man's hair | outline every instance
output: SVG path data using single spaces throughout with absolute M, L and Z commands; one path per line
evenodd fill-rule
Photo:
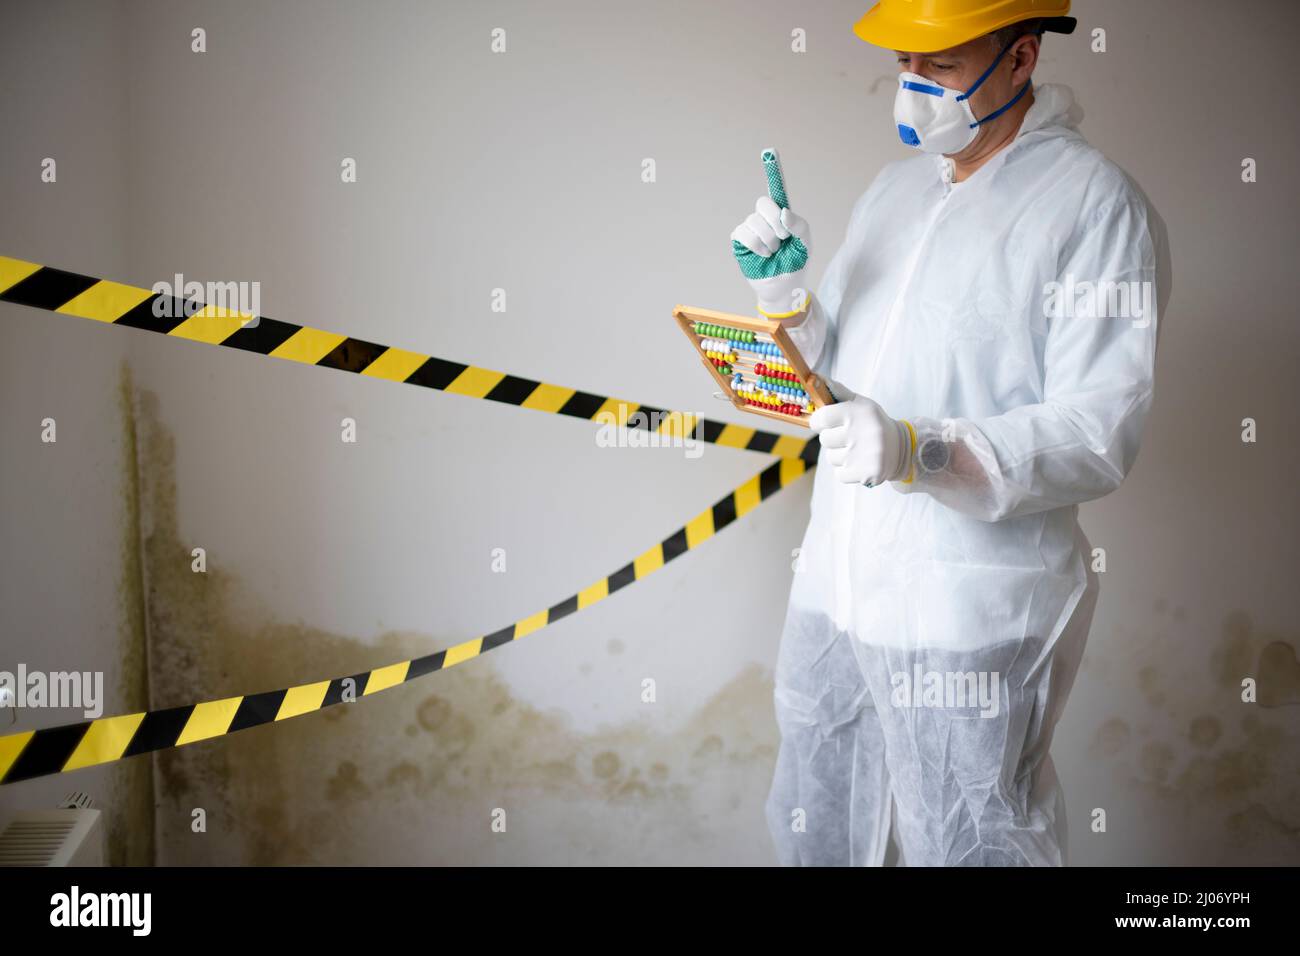
M 1017 22 L 988 34 L 996 51 L 1000 51 L 1023 36 L 1041 32 L 1043 22 L 1042 18 L 1035 18 Z

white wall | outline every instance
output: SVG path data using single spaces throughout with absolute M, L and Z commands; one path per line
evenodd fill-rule
M 726 238 L 763 186 L 758 149 L 781 147 L 793 203 L 812 222 L 822 266 L 843 234 L 850 206 L 882 164 L 904 153 L 890 132 L 894 64 L 848 30 L 866 3 L 607 4 L 593 1 L 543 4 L 131 3 L 109 30 L 124 46 L 101 82 L 50 83 L 31 96 L 45 104 L 7 123 L 34 154 L 47 127 L 69 136 L 69 186 L 108 205 L 6 205 L 4 252 L 145 285 L 172 277 L 259 282 L 268 316 L 624 398 L 755 424 L 717 402 L 668 315 L 678 301 L 735 311 L 750 307 Z M 1176 278 L 1162 346 L 1157 404 L 1138 469 L 1120 493 L 1085 510 L 1085 528 L 1110 559 L 1091 643 L 1053 752 L 1069 797 L 1075 863 L 1296 861 L 1295 708 L 1237 704 L 1235 676 L 1264 668 L 1285 698 L 1285 651 L 1264 649 L 1274 636 L 1294 649 L 1295 451 L 1283 433 L 1295 406 L 1290 260 L 1296 244 L 1295 126 L 1287 122 L 1286 31 L 1255 27 L 1289 6 L 1171 2 L 1078 4 L 1079 34 L 1048 38 L 1038 79 L 1070 83 L 1085 108 L 1084 132 L 1142 184 L 1169 225 Z M 710 447 L 696 460 L 677 450 L 597 449 L 590 424 L 4 307 L 27 347 L 4 356 L 10 449 L 38 410 L 85 395 L 111 409 L 118 350 L 130 350 L 137 384 L 151 393 L 140 420 L 155 662 L 155 707 L 344 674 L 450 644 L 528 615 L 613 570 L 768 463 L 762 456 Z M 809 497 L 807 480 L 652 579 L 524 642 L 337 715 L 325 714 L 169 754 L 160 760 L 160 861 L 770 862 L 761 809 L 777 741 L 768 698 L 781 614 Z M 86 649 L 57 605 L 17 607 L 38 585 L 75 580 L 63 556 L 72 528 L 6 532 L 5 627 L 62 633 L 70 661 Z M 78 472 L 43 478 L 30 452 L 5 456 L 4 514 L 26 522 L 75 496 L 105 529 L 116 525 L 100 479 L 112 465 L 84 445 Z M 92 21 L 34 5 L 22 11 L 24 59 L 3 66 L 30 85 L 55 27 L 69 50 L 106 42 Z M 192 546 L 208 549 L 212 584 L 185 579 Z M 1246 48 L 1253 76 L 1248 97 L 1227 73 Z M 188 832 L 194 805 L 213 810 L 208 840 Z M 5 152 L 5 190 L 34 161 Z M 116 572 L 107 549 L 87 560 L 110 585 Z M 486 830 L 494 807 L 511 814 L 507 838 Z M 79 346 L 85 368 L 64 378 L 59 362 Z M 509 53 L 489 54 L 489 30 L 508 30 Z M 1241 157 L 1259 160 L 1260 182 L 1240 183 Z M 1260 443 L 1239 442 L 1244 416 L 1260 421 Z M 791 28 L 808 30 L 808 54 L 788 52 Z M 1094 807 L 1108 809 L 1108 834 L 1087 832 Z M 342 417 L 358 420 L 359 444 L 339 442 Z M 359 161 L 359 183 L 338 181 L 343 157 Z M 1108 52 L 1089 53 L 1089 30 L 1106 28 Z M 491 573 L 490 550 L 507 549 L 508 573 Z M 208 53 L 189 52 L 193 27 L 207 30 Z M 488 309 L 494 287 L 508 290 L 508 313 Z M 112 176 L 102 166 L 106 143 L 123 151 Z M 84 209 L 121 218 L 95 232 Z M 645 677 L 658 681 L 658 704 L 640 701 Z M 639 181 L 643 158 L 657 161 L 658 182 Z M 73 174 L 93 154 L 93 179 Z
M 129 381 L 131 340 L 117 331 L 5 304 L 3 308 L 4 346 L 0 367 L 0 670 L 79 671 L 103 674 L 107 714 L 147 707 L 138 564 L 131 561 L 135 538 L 130 434 L 123 411 L 124 375 Z M 0 254 L 95 275 L 125 275 L 129 261 L 125 233 L 130 207 L 127 184 L 130 120 L 123 55 L 125 24 L 118 4 L 52 3 L 8 6 L 0 24 Z M 136 863 L 152 859 L 152 793 L 147 765 L 92 768 L 73 777 L 44 778 L 0 789 L 0 820 L 19 809 L 52 807 L 73 789 L 86 790 L 109 815 L 112 861 Z M 80 721 L 83 710 L 47 707 L 0 715 L 0 733 Z M 56 442 L 42 443 L 42 420 L 55 419 Z M 56 182 L 41 182 L 44 159 L 56 160 Z

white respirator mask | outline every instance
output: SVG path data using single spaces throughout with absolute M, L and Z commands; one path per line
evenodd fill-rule
M 981 124 L 991 121 L 1012 107 L 1031 86 L 1029 80 L 1008 103 L 981 119 L 975 117 L 970 104 L 970 98 L 989 76 L 1010 47 L 1010 43 L 1005 46 L 985 72 L 964 92 L 943 87 L 918 74 L 907 72 L 899 74 L 899 88 L 896 95 L 894 116 L 900 138 L 904 144 L 930 153 L 950 155 L 961 152 L 973 141 Z

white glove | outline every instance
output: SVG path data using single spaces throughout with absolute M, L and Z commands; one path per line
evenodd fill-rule
M 912 433 L 907 423 L 890 418 L 877 403 L 863 396 L 855 396 L 850 400 L 821 407 L 809 419 L 810 427 L 819 437 L 822 450 L 818 462 L 834 466 L 837 480 L 850 484 L 862 484 L 873 487 L 887 481 L 907 479 L 911 469 Z
M 784 240 L 793 235 L 801 241 L 808 253 L 812 252 L 810 230 L 806 220 L 787 209 L 781 209 L 769 196 L 765 195 L 757 200 L 754 212 L 732 231 L 731 240 L 740 243 L 752 253 L 767 258 L 776 254 Z M 803 311 L 810 293 L 806 286 L 806 262 L 803 267 L 767 277 L 747 280 L 757 297 L 759 311 L 771 318 L 783 318 Z

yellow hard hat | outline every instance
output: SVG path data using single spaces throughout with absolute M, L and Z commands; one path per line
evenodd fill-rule
M 880 0 L 854 26 L 855 35 L 868 43 L 888 49 L 916 53 L 927 53 L 951 48 L 1020 21 L 1043 18 L 1045 30 L 1071 34 L 1077 21 L 1069 16 L 1070 0 Z

